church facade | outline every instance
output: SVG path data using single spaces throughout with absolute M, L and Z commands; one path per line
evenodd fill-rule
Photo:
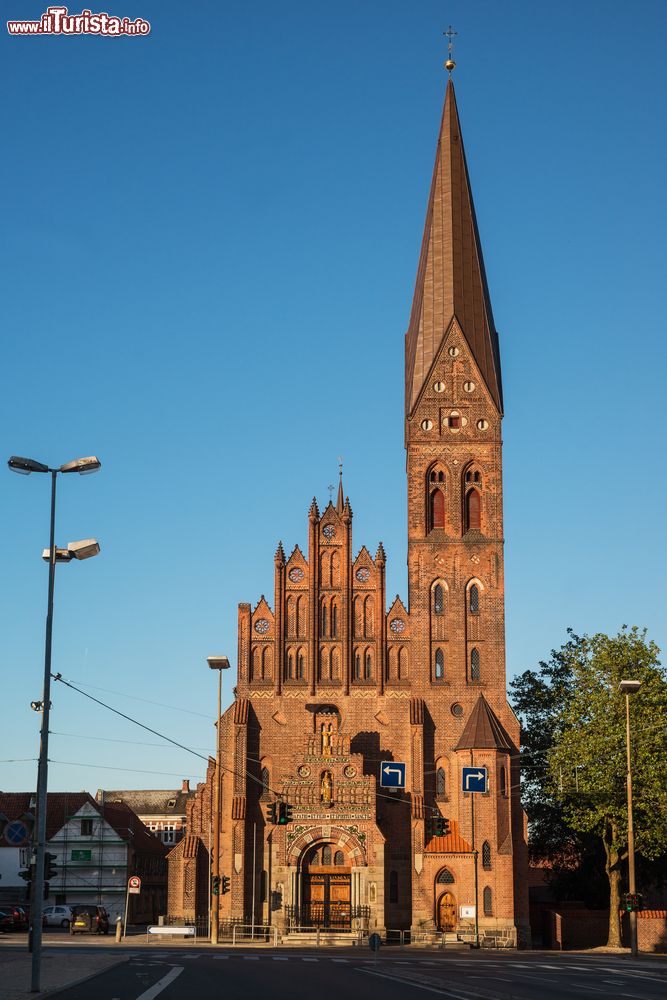
M 209 903 L 209 874 L 221 876 L 221 892 L 212 896 L 215 921 L 275 925 L 283 935 L 308 932 L 345 934 L 356 929 L 484 937 L 525 944 L 528 932 L 526 827 L 519 799 L 519 724 L 507 702 L 505 670 L 501 426 L 503 407 L 498 338 L 491 309 L 452 80 L 448 80 L 405 353 L 405 435 L 408 495 L 408 595 L 387 605 L 384 550 L 353 546 L 353 512 L 340 482 L 337 500 L 321 511 L 314 499 L 308 513 L 307 551 L 277 549 L 274 557 L 275 585 L 271 600 L 239 605 L 237 697 L 218 721 L 219 773 L 213 760 L 188 809 L 187 835 L 170 854 L 169 911 L 174 916 L 206 915 Z

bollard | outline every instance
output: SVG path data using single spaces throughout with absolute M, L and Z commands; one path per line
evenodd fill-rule
M 120 943 L 122 938 L 122 919 L 119 914 L 116 919 L 116 928 L 115 939 L 117 943 Z

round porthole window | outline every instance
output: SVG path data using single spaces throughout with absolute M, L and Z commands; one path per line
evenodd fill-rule
M 433 421 L 430 419 L 424 419 L 421 423 L 421 428 L 425 431 L 430 431 L 433 426 Z
M 478 420 L 476 425 L 479 430 L 483 431 L 489 428 L 489 421 L 483 418 Z
M 456 357 L 458 356 L 460 352 L 459 348 L 453 345 L 448 348 L 448 353 L 450 357 Z
M 434 385 L 434 389 L 436 393 L 441 393 L 445 391 L 445 383 L 441 381 L 437 381 Z
M 474 391 L 476 387 L 474 381 L 466 381 L 463 385 L 464 390 L 468 393 L 470 393 Z
M 456 703 L 451 706 L 451 711 L 452 715 L 458 718 L 462 717 L 464 712 L 462 704 Z

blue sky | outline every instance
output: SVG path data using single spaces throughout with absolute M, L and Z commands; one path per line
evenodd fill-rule
M 612 631 L 635 622 L 665 646 L 664 462 L 666 79 L 664 52 L 667 10 L 662 2 L 625 3 L 433 2 L 246 3 L 115 0 L 101 9 L 151 21 L 148 38 L 2 38 L 1 69 L 5 111 L 1 269 L 4 343 L 0 431 L 5 452 L 59 464 L 79 455 L 99 454 L 104 469 L 92 478 L 67 477 L 59 484 L 58 543 L 95 535 L 103 547 L 99 559 L 58 569 L 53 667 L 129 714 L 205 753 L 212 749 L 215 684 L 204 657 L 225 652 L 236 662 L 236 604 L 271 596 L 275 545 L 305 544 L 309 500 L 326 501 L 342 453 L 354 517 L 355 548 L 383 541 L 388 555 L 388 594 L 406 594 L 406 507 L 402 418 L 403 350 L 446 75 L 443 31 L 451 21 L 457 30 L 455 83 L 503 360 L 508 676 L 535 664 L 565 638 L 565 628 Z M 1 475 L 3 695 L 0 704 L 1 759 L 35 758 L 38 722 L 28 703 L 41 695 L 46 568 L 38 556 L 48 541 L 48 481 Z M 158 741 L 60 686 L 53 693 L 50 788 L 167 787 L 202 774 L 202 763 L 180 750 L 132 744 Z M 0 789 L 33 788 L 35 765 L 0 762 Z M 4 17 L 38 17 L 47 4 L 7 0 Z

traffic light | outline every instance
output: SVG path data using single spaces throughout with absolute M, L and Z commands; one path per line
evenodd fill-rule
M 46 900 L 49 898 L 50 885 L 48 881 L 44 881 L 43 895 L 43 899 Z
M 625 894 L 625 908 L 627 912 L 641 912 L 643 908 L 643 899 L 641 893 L 628 893 Z
M 278 806 L 279 804 L 275 802 L 268 803 L 266 817 L 268 823 L 275 825 L 278 821 Z
M 221 884 L 222 888 L 222 894 L 227 894 L 230 890 L 230 877 L 223 875 Z
M 32 883 L 34 879 L 36 865 L 33 863 L 27 868 L 19 871 L 19 877 L 26 882 L 26 900 L 30 900 L 31 894 Z
M 57 868 L 54 862 L 56 861 L 57 855 L 49 852 L 45 852 L 44 859 L 44 878 L 47 880 L 55 878 L 57 874 Z
M 449 823 L 447 819 L 438 813 L 433 820 L 433 829 L 434 835 L 443 837 L 448 835 L 449 831 Z
M 278 802 L 277 819 L 277 825 L 286 825 L 292 821 L 292 807 L 290 803 L 286 802 Z
M 217 896 L 220 894 L 221 880 L 220 876 L 217 875 L 212 877 L 211 891 L 213 895 Z

